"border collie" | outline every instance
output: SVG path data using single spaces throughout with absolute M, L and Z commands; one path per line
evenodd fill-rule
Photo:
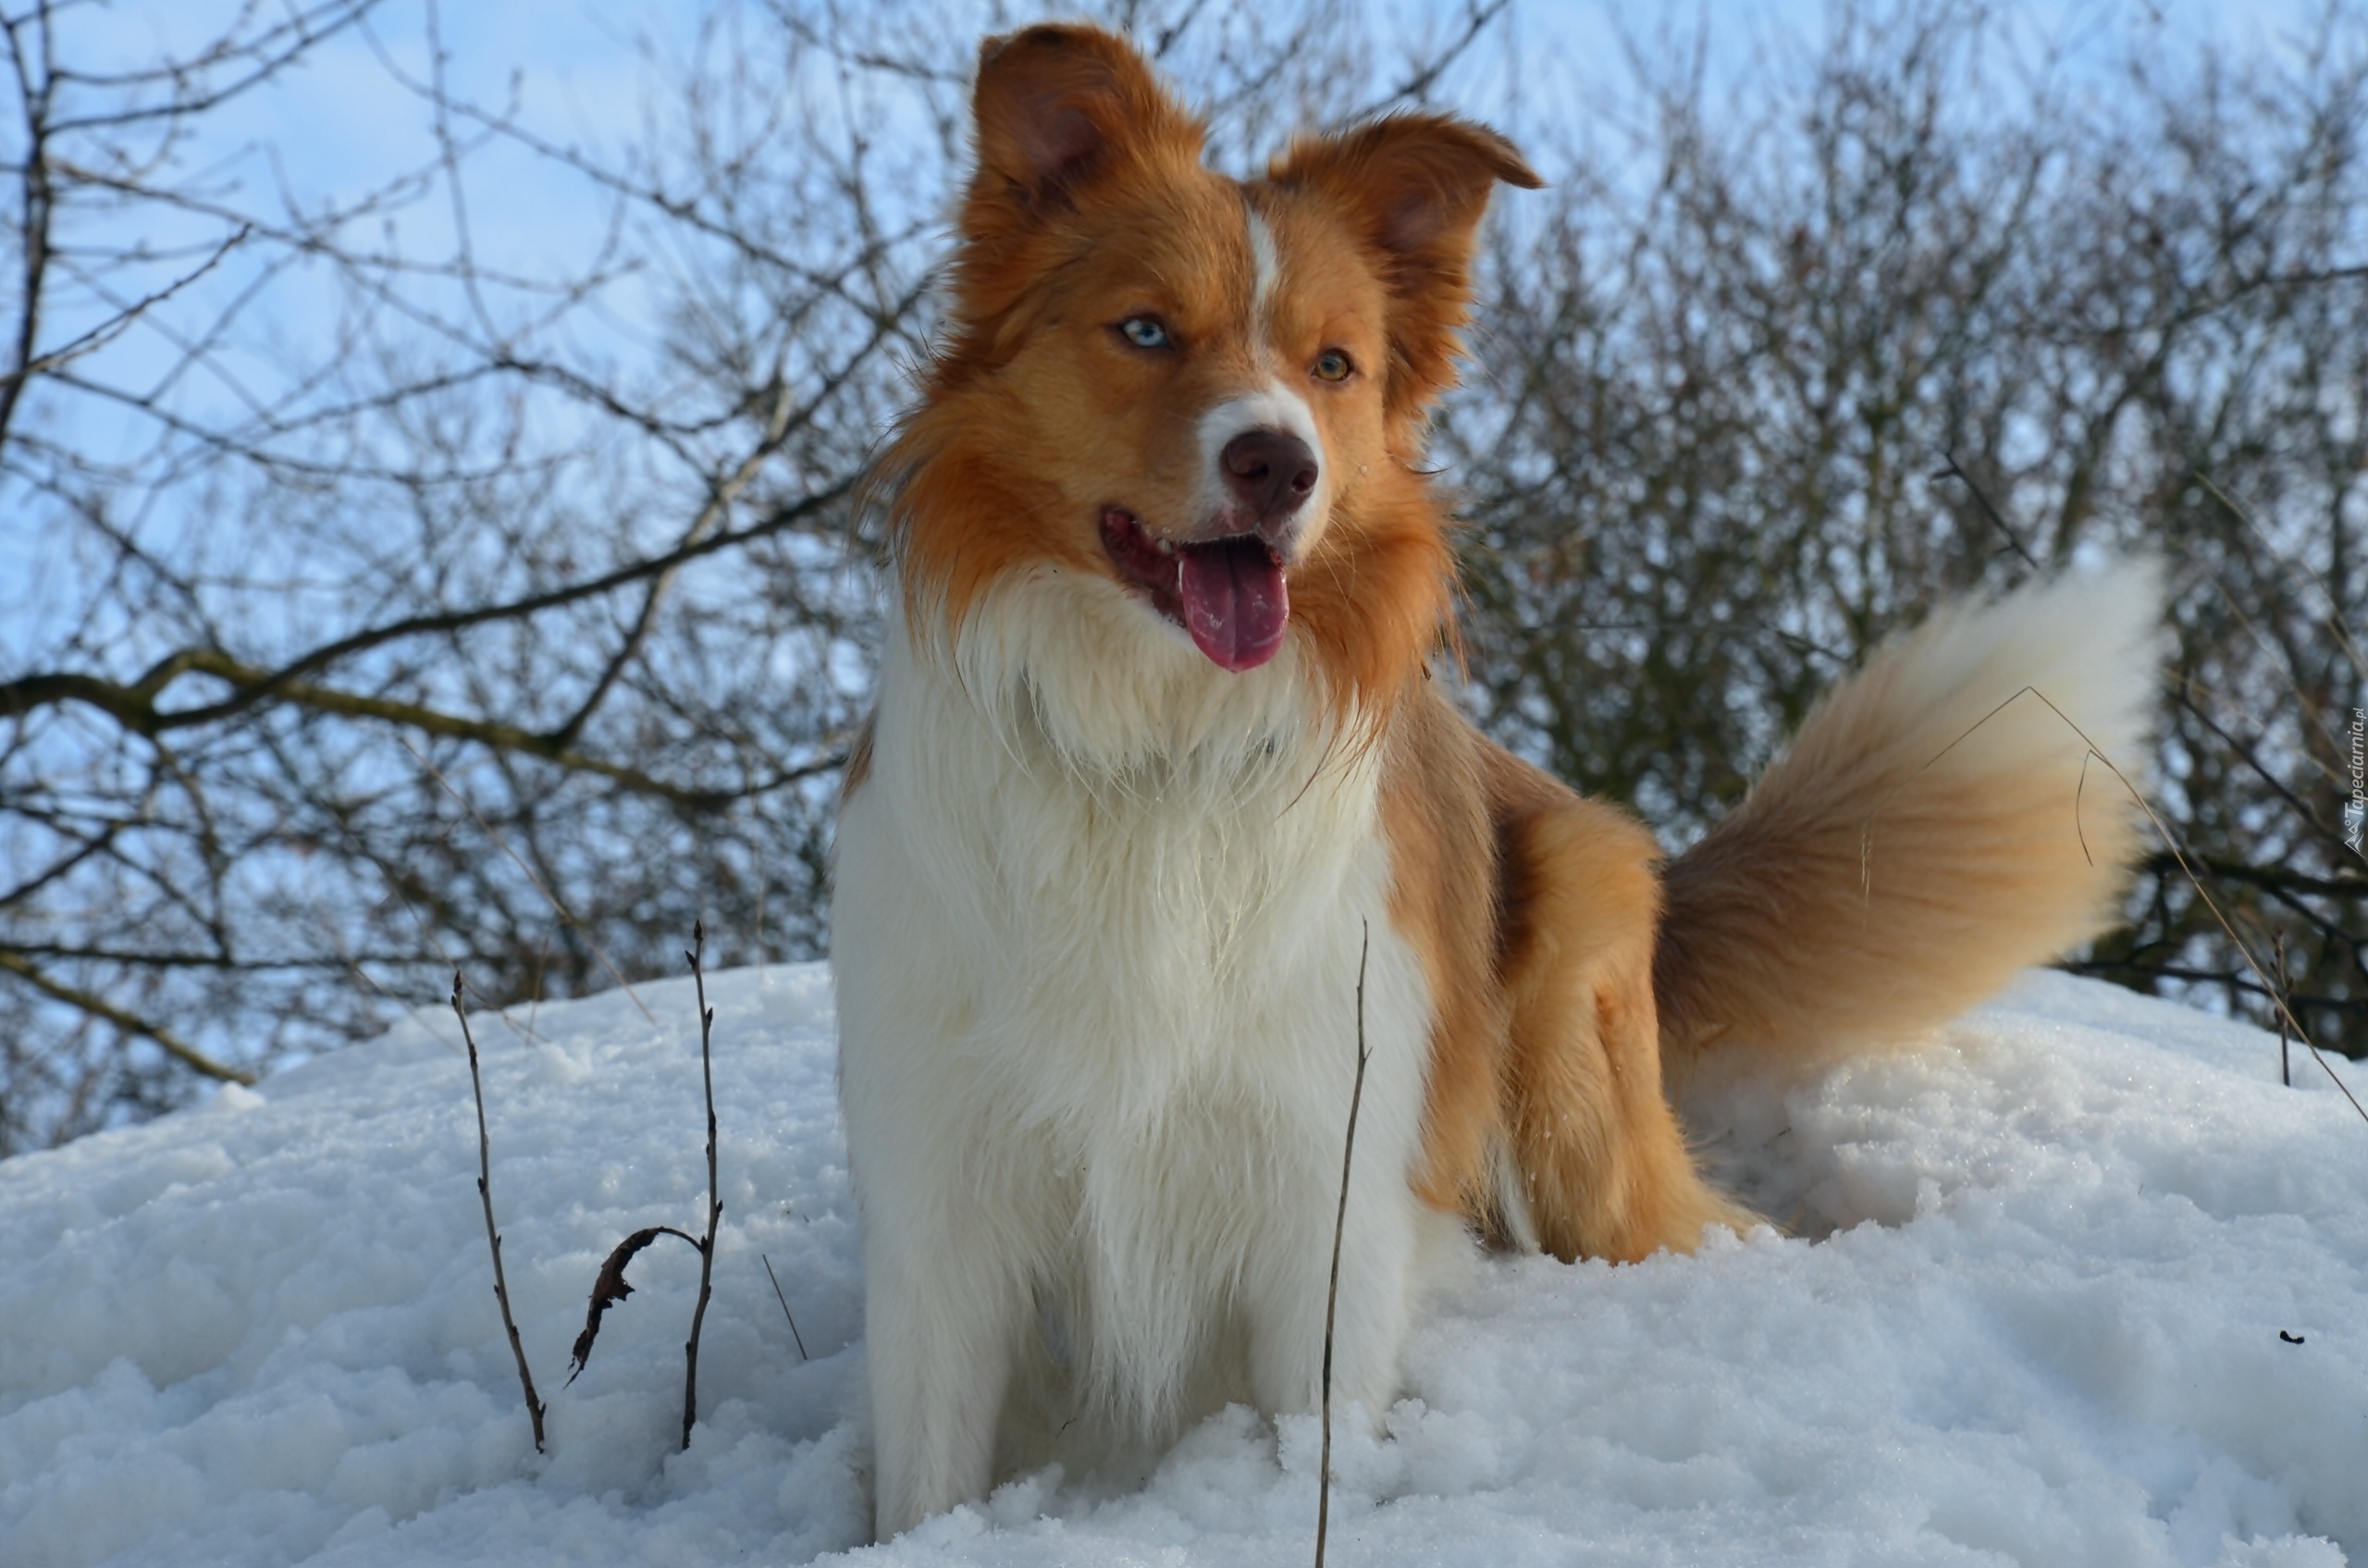
M 1067 1432 L 1095 1452 L 1153 1448 L 1227 1400 L 1280 1414 L 1317 1406 L 1343 1150 L 1362 1040 L 1367 1053 L 1338 1267 L 1337 1391 L 1383 1412 L 1426 1282 L 1484 1245 L 1630 1261 L 1756 1220 L 1700 1177 L 1664 1087 L 1707 1048 L 1791 1057 L 1909 1038 L 2109 924 L 2139 833 L 2126 793 L 2088 758 L 2140 755 L 2160 614 L 2158 572 L 2134 563 L 1942 612 L 1831 695 L 1739 809 L 1672 862 L 1620 807 L 1585 798 L 1480 735 L 1451 699 L 1454 577 L 1448 502 L 1423 464 L 1425 415 L 1454 378 L 1478 227 L 1495 186 L 1540 182 L 1504 138 L 1458 117 L 1407 113 L 1297 142 L 1248 182 L 1203 167 L 1202 127 L 1122 39 L 1087 27 L 1041 26 L 986 42 L 974 91 L 976 167 L 959 210 L 947 333 L 883 462 L 895 586 L 874 712 L 849 766 L 837 836 L 834 936 L 843 1105 L 861 1217 L 879 1536 L 972 1499 Z

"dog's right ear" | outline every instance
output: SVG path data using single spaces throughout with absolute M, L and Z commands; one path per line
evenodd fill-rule
M 1121 38 L 1097 29 L 1075 25 L 1040 25 L 984 42 L 973 98 L 979 161 L 964 214 L 964 228 L 975 238 L 994 228 L 998 211 L 1037 217 L 1073 205 L 1080 191 L 1152 153 L 1180 154 L 1193 166 L 1200 161 L 1202 130 L 1162 87 L 1142 57 Z

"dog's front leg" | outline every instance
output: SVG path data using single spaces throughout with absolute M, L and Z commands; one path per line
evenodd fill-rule
M 961 1029 L 976 1006 L 977 969 L 959 961 L 968 927 L 945 915 L 959 903 L 915 848 L 927 812 L 897 811 L 898 756 L 894 726 L 883 729 L 879 774 L 841 807 L 832 963 L 839 1011 L 841 1101 L 862 1229 L 867 1355 L 875 1454 L 874 1527 L 883 1540 L 990 1489 L 996 1430 L 1017 1347 L 1033 1304 L 1028 1283 L 1042 1223 L 1034 1162 L 1016 1157 L 1007 1117 L 989 1113 L 992 1090 L 968 1064 Z
M 1400 1173 L 1375 1159 L 1375 1169 L 1353 1174 L 1339 1255 L 1338 1308 L 1330 1337 L 1335 1400 L 1361 1400 L 1375 1420 L 1387 1411 L 1396 1389 L 1399 1362 L 1410 1319 L 1411 1278 L 1417 1245 L 1416 1204 Z M 1274 1414 L 1313 1413 L 1320 1405 L 1326 1349 L 1326 1310 L 1332 1266 L 1333 1222 L 1338 1196 L 1337 1167 L 1327 1179 L 1313 1169 L 1304 1177 L 1293 1223 L 1273 1227 L 1253 1262 L 1247 1296 L 1252 1393 L 1261 1408 Z
M 965 1201 L 974 1194 L 915 1190 L 907 1180 L 876 1183 L 865 1194 L 866 1336 L 875 1436 L 875 1528 L 883 1541 L 931 1515 L 986 1495 L 992 1482 L 995 1434 L 1028 1299 L 1007 1255 L 997 1255 L 994 1222 Z

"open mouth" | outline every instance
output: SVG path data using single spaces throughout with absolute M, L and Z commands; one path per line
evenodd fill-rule
M 1152 534 L 1132 512 L 1111 506 L 1102 512 L 1101 533 L 1107 552 L 1127 582 L 1145 592 L 1155 611 L 1182 627 L 1207 658 L 1227 671 L 1240 673 L 1265 663 L 1280 648 L 1288 624 L 1289 599 L 1282 559 L 1273 546 L 1256 533 L 1240 534 L 1200 542 L 1172 542 Z

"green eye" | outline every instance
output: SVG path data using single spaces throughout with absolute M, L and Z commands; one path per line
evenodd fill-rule
M 1133 346 L 1147 350 L 1158 350 L 1172 347 L 1172 340 L 1166 327 L 1154 317 L 1138 315 L 1118 323 L 1117 331 Z
M 1342 382 L 1353 373 L 1354 365 L 1346 353 L 1337 349 L 1323 351 L 1314 363 L 1314 374 L 1320 379 L 1329 382 Z

